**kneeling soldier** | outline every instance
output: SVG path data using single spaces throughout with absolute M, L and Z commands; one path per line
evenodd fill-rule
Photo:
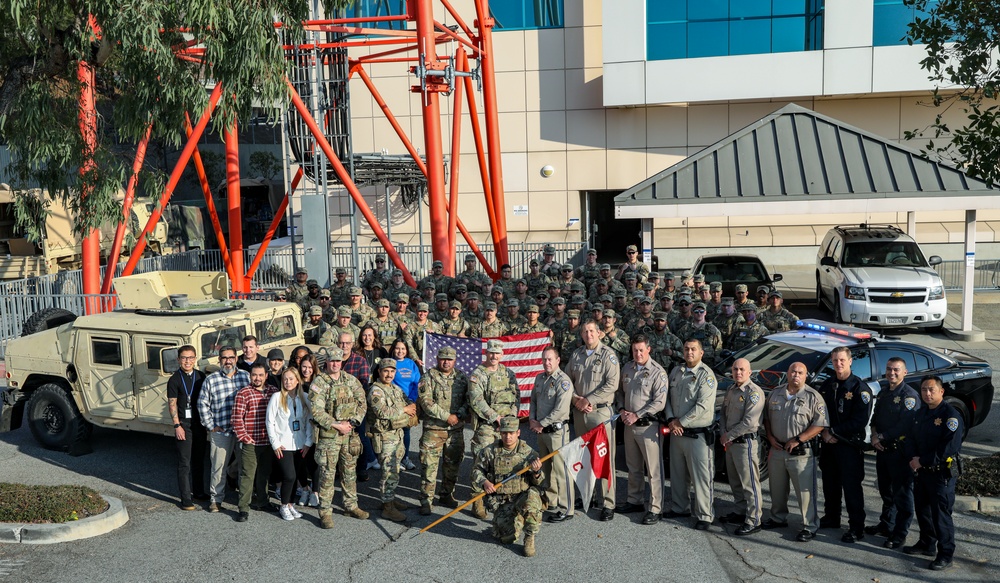
M 535 451 L 526 443 L 519 438 L 518 418 L 509 415 L 499 420 L 500 440 L 480 451 L 476 458 L 471 481 L 486 493 L 487 507 L 494 513 L 492 535 L 505 544 L 515 543 L 524 529 L 524 555 L 530 557 L 535 555 L 535 537 L 540 528 L 544 507 L 538 487 L 543 480 L 542 465 Z M 499 484 L 502 480 L 528 466 L 530 470 L 504 484 Z
M 414 426 L 416 421 L 416 404 L 408 403 L 401 389 L 392 383 L 396 370 L 396 362 L 391 358 L 384 358 L 379 361 L 378 372 L 379 380 L 372 384 L 369 394 L 369 406 L 368 417 L 370 435 L 374 451 L 378 456 L 382 471 L 380 486 L 383 518 L 399 522 L 405 521 L 407 517 L 399 511 L 406 508 L 405 504 L 395 499 L 395 492 L 399 479 L 399 464 L 404 454 L 403 439 L 403 428 Z

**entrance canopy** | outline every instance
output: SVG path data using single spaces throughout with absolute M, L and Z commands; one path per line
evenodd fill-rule
M 615 200 L 615 218 L 705 217 L 778 214 L 860 213 L 1000 208 L 998 190 L 986 182 L 971 177 L 951 166 L 930 160 L 921 153 L 792 103 L 621 193 Z

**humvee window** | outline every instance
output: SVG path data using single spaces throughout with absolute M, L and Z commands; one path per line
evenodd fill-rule
M 153 342 L 145 343 L 145 347 L 148 369 L 163 372 L 163 369 L 161 361 L 161 352 L 163 349 L 172 347 L 177 345 L 171 343 Z
M 247 334 L 245 325 L 241 325 L 214 331 L 205 332 L 202 337 L 200 354 L 202 358 L 217 357 L 221 347 L 233 347 L 239 352 L 242 344 L 242 340 Z
M 294 337 L 295 335 L 295 325 L 291 314 L 264 321 L 255 322 L 255 332 L 260 344 L 266 344 Z
M 121 347 L 119 339 L 112 339 L 92 338 L 92 346 L 91 351 L 94 364 L 99 364 L 119 366 L 123 364 Z

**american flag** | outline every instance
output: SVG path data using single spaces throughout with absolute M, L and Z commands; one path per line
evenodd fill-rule
M 549 332 L 535 332 L 533 333 L 511 335 L 497 337 L 504 345 L 501 363 L 514 373 L 520 389 L 520 401 L 518 417 L 527 417 L 529 413 L 530 397 L 535 377 L 543 371 L 542 362 L 542 352 L 550 343 Z M 488 339 L 458 337 L 426 332 L 423 352 L 425 369 L 435 368 L 436 364 L 436 355 L 439 348 L 449 346 L 456 350 L 456 368 L 469 375 L 478 366 L 483 363 Z

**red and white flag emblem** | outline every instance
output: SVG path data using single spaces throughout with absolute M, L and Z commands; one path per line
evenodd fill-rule
M 607 430 L 608 422 L 604 422 L 593 428 L 560 449 L 559 453 L 564 463 L 567 477 L 567 487 L 572 488 L 574 483 L 579 491 L 586 511 L 590 504 L 595 484 L 598 479 L 611 479 L 613 474 Z

